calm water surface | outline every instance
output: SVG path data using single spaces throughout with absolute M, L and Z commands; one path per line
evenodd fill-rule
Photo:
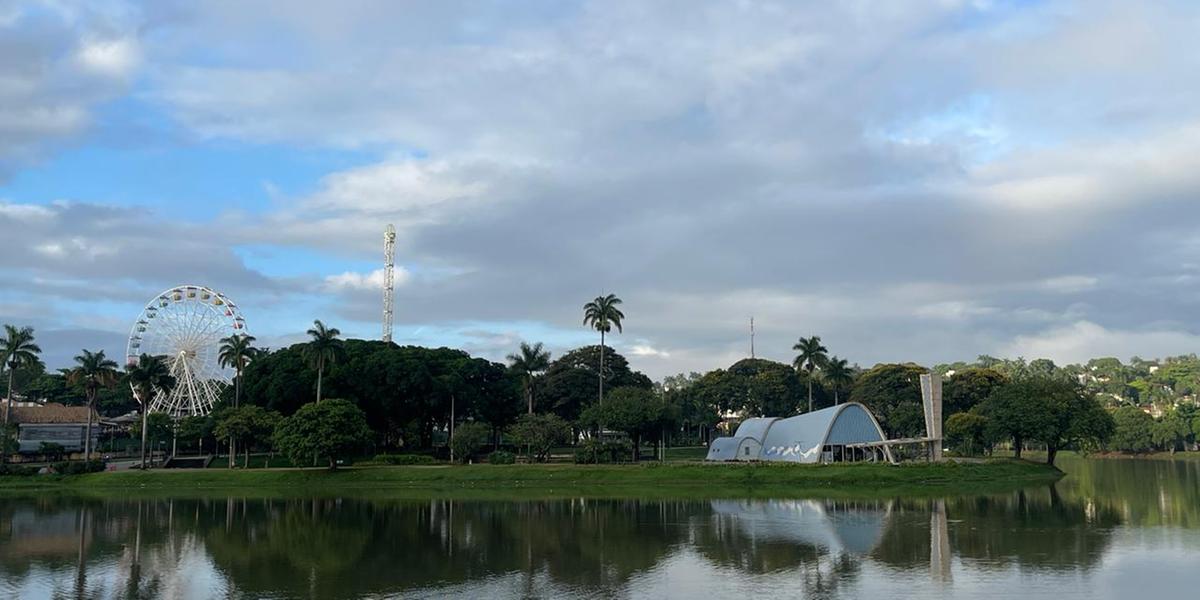
M 232 497 L 87 500 L 60 494 L 0 499 L 0 597 L 7 598 L 540 598 L 575 597 L 688 598 L 757 597 L 862 598 L 903 597 L 1004 598 L 1191 598 L 1200 587 L 1200 461 L 1073 460 L 1063 464 L 1071 475 L 1057 483 L 997 495 L 867 501 L 823 500 L 557 500 L 504 502 L 362 498 L 276 499 Z

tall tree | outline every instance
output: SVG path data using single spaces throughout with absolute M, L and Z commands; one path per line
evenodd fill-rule
M 221 339 L 218 357 L 219 364 L 223 367 L 232 367 L 235 371 L 235 388 L 234 407 L 239 408 L 242 388 L 242 378 L 244 367 L 257 355 L 257 349 L 252 345 L 256 338 L 247 334 L 235 334 L 235 335 Z M 236 448 L 236 436 L 232 434 L 229 440 L 229 468 L 233 468 L 235 464 Z M 228 431 L 235 432 L 239 430 L 231 427 Z
M 0 351 L 1 355 L 0 366 L 8 368 L 8 392 L 6 398 L 4 414 L 4 435 L 7 436 L 14 391 L 14 381 L 15 373 L 19 368 L 37 363 L 41 348 L 34 343 L 34 333 L 31 327 L 18 328 L 7 324 L 4 327 L 4 335 L 0 340 Z M 0 463 L 7 454 L 8 442 L 6 438 L 0 450 Z
M 1112 417 L 1089 392 L 1076 382 L 1055 378 L 1046 374 L 1034 376 L 1024 388 L 1025 393 L 1037 401 L 1033 438 L 1045 444 L 1047 452 L 1046 463 L 1053 466 L 1058 452 L 1064 448 L 1075 447 L 1084 450 L 1098 447 L 1111 437 L 1115 426 Z
M 584 316 L 583 323 L 601 333 L 599 381 L 599 401 L 603 404 L 605 374 L 604 369 L 604 358 L 605 336 L 615 326 L 618 332 L 622 332 L 622 320 L 626 317 L 618 307 L 623 301 L 614 294 L 610 294 L 603 296 L 599 296 L 592 301 L 584 305 Z
M 338 337 L 341 333 L 339 329 L 327 327 L 319 320 L 314 320 L 314 327 L 306 332 L 311 338 L 304 349 L 305 356 L 311 366 L 317 370 L 317 377 L 316 400 L 319 404 L 321 397 L 323 372 L 326 366 L 336 363 L 345 356 L 343 341 Z
M 586 407 L 598 403 L 595 388 L 600 349 L 599 345 L 592 345 L 565 352 L 554 360 L 540 380 L 538 396 L 551 411 L 569 422 L 575 422 Z M 607 389 L 629 385 L 650 388 L 654 385 L 644 374 L 631 370 L 626 359 L 619 352 L 611 351 L 606 353 L 605 363 L 606 373 L 605 384 Z
M 928 372 L 924 366 L 909 364 L 879 364 L 858 376 L 851 391 L 850 400 L 861 403 L 869 407 L 888 436 L 901 438 L 922 436 L 925 426 L 919 380 L 921 374 Z
M 994 391 L 1008 381 L 1004 374 L 994 369 L 975 367 L 968 367 L 957 371 L 951 376 L 946 377 L 944 385 L 944 413 L 947 417 L 957 413 L 969 411 L 985 402 Z
M 68 379 L 74 384 L 83 385 L 87 399 L 88 417 L 85 433 L 84 450 L 84 460 L 90 460 L 91 454 L 91 434 L 95 402 L 98 391 L 102 387 L 108 388 L 114 386 L 117 380 L 118 372 L 116 363 L 106 357 L 103 349 L 94 353 L 85 349 L 82 354 L 74 357 L 77 365 L 69 371 Z
M 147 420 L 149 412 L 149 404 L 156 394 L 169 392 L 175 385 L 176 381 L 163 357 L 142 354 L 135 365 L 127 368 L 127 376 L 136 398 L 141 405 L 141 468 L 146 469 Z
M 636 462 L 639 458 L 640 445 L 644 437 L 652 436 L 662 428 L 665 411 L 665 404 L 655 397 L 650 389 L 623 386 L 613 389 L 608 405 L 594 404 L 586 409 L 580 417 L 580 421 L 590 427 L 605 427 L 626 433 L 632 442 L 632 459 Z
M 813 411 L 813 397 L 812 392 L 813 372 L 817 369 L 824 368 L 828 362 L 827 348 L 822 345 L 819 335 L 808 338 L 801 337 L 793 347 L 798 353 L 794 361 L 794 366 L 798 369 L 802 369 L 808 372 L 808 413 Z
M 533 380 L 536 375 L 547 370 L 550 364 L 550 352 L 543 350 L 543 344 L 539 342 L 532 345 L 522 342 L 518 353 L 511 354 L 506 357 L 509 362 L 509 366 L 511 370 L 521 376 L 524 394 L 527 404 L 527 414 L 533 414 Z
M 849 366 L 847 360 L 835 356 L 828 359 L 826 366 L 822 373 L 823 378 L 830 386 L 834 393 L 834 404 L 840 404 L 839 390 L 845 388 L 854 382 L 853 371 Z

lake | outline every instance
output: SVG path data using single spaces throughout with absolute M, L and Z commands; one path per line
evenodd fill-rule
M 890 597 L 1009 598 L 1189 598 L 1200 585 L 1200 461 L 1092 460 L 1067 457 L 1061 465 L 1070 475 L 1056 483 L 999 494 L 923 499 L 723 499 L 703 500 L 569 499 L 502 501 L 336 497 L 83 498 L 60 492 L 28 497 L 0 496 L 0 598 L 489 598 L 745 598 L 867 598 Z

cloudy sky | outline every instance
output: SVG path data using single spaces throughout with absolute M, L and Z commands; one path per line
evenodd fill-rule
M 989 354 L 1074 362 L 1093 356 L 1158 356 L 1200 349 L 1200 6 L 1193 2 L 1020 1 L 838 2 L 671 1 L 375 2 L 0 2 L 0 322 L 35 326 L 49 365 L 61 366 L 85 346 L 119 356 L 140 307 L 165 288 L 184 283 L 206 284 L 239 300 L 253 333 L 271 347 L 297 341 L 316 317 L 355 337 L 379 337 L 382 229 L 393 222 L 398 230 L 395 338 L 402 343 L 455 346 L 498 360 L 523 340 L 543 341 L 556 352 L 594 340 L 581 323 L 581 304 L 603 292 L 622 296 L 628 322 L 612 343 L 651 376 L 722 367 L 748 354 L 748 319 L 755 317 L 758 355 L 787 361 L 797 336 L 819 334 L 832 352 L 866 366 L 882 361 L 943 362 Z

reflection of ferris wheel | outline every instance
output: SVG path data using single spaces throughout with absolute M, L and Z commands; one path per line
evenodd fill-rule
M 177 417 L 208 414 L 219 398 L 221 391 L 232 379 L 233 370 L 220 366 L 218 359 L 220 340 L 231 335 L 246 333 L 245 321 L 235 303 L 223 294 L 203 286 L 185 285 L 167 290 L 149 302 L 139 315 L 132 329 L 127 346 L 127 364 L 136 365 L 139 355 L 163 356 L 176 380 L 176 386 L 168 393 L 158 393 L 150 404 L 150 412 L 165 412 Z

